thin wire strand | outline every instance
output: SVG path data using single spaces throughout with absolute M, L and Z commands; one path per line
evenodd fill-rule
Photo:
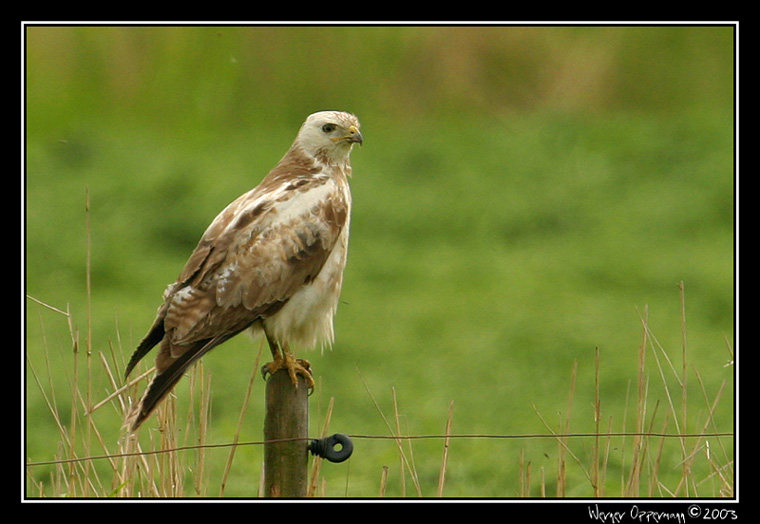
M 678 433 L 674 434 L 651 432 L 608 432 L 606 433 L 574 433 L 564 434 L 560 433 L 538 434 L 501 435 L 487 434 L 394 435 L 347 434 L 348 438 L 359 439 L 388 440 L 455 439 L 540 439 L 547 438 L 558 439 L 563 438 L 634 437 L 667 438 L 678 438 L 733 437 L 734 433 L 729 432 L 699 433 Z M 109 459 L 153 455 L 181 451 L 224 448 L 242 446 L 261 445 L 280 442 L 289 442 L 299 440 L 314 440 L 308 437 L 297 438 L 217 444 L 190 445 L 167 449 L 102 455 L 26 463 L 26 467 L 30 467 L 71 463 L 104 459 Z

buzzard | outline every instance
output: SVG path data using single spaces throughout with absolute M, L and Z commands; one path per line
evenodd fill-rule
M 286 368 L 295 387 L 298 375 L 304 376 L 310 389 L 314 384 L 308 362 L 294 357 L 291 348 L 331 344 L 333 340 L 333 317 L 337 307 L 347 255 L 351 201 L 348 179 L 351 174 L 349 156 L 354 144 L 363 142 L 357 118 L 346 112 L 322 111 L 309 116 L 300 129 L 290 149 L 259 185 L 230 203 L 209 225 L 176 281 L 166 289 L 154 323 L 132 356 L 126 368 L 125 377 L 154 346 L 159 345 L 156 361 L 156 374 L 139 402 L 130 413 L 127 424 L 136 430 L 184 374 L 185 370 L 206 353 L 244 330 L 265 335 L 274 360 L 261 368 L 264 376 Z

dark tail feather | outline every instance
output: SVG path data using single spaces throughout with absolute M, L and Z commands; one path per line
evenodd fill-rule
M 171 390 L 182 377 L 185 371 L 197 360 L 213 348 L 230 338 L 230 335 L 196 342 L 165 370 L 154 377 L 140 401 L 129 416 L 127 422 L 132 432 L 136 430 L 153 411 L 159 403 Z M 139 353 L 139 347 L 135 354 Z
M 140 343 L 135 351 L 132 355 L 124 373 L 125 380 L 139 361 L 157 344 L 163 339 L 165 333 L 163 325 L 163 321 L 162 318 L 160 322 L 156 322 L 149 332 Z

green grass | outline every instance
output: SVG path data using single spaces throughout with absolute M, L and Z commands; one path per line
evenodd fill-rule
M 420 426 L 416 408 L 412 423 L 394 387 L 387 406 L 361 381 L 384 432 L 351 435 L 363 454 L 347 463 L 346 470 L 338 474 L 314 457 L 311 463 L 309 496 L 316 497 L 528 497 L 618 498 L 661 497 L 732 497 L 734 493 L 733 433 L 721 430 L 716 414 L 725 409 L 728 384 L 724 380 L 716 391 L 708 391 L 702 375 L 688 360 L 687 345 L 681 346 L 682 369 L 654 335 L 644 310 L 636 375 L 629 380 L 622 412 L 605 384 L 606 374 L 597 349 L 594 356 L 592 407 L 578 410 L 576 395 L 588 399 L 587 387 L 577 388 L 579 365 L 573 364 L 566 403 L 554 424 L 534 403 L 530 407 L 546 429 L 535 433 L 459 433 L 452 431 L 456 402 L 450 402 L 444 430 L 421 435 L 409 430 Z M 74 353 L 70 398 L 76 398 L 81 410 L 58 405 L 54 381 L 29 362 L 30 377 L 44 396 L 49 417 L 59 432 L 55 455 L 48 461 L 28 461 L 27 495 L 33 497 L 206 497 L 225 496 L 254 498 L 261 495 L 261 440 L 248 440 L 250 394 L 259 377 L 256 357 L 246 394 L 233 404 L 240 413 L 235 427 L 227 427 L 226 439 L 215 441 L 220 416 L 214 415 L 212 378 L 202 361 L 190 372 L 177 393 L 160 406 L 149 425 L 135 439 L 113 431 L 113 422 L 121 419 L 140 395 L 134 383 L 125 388 L 119 387 L 119 366 L 103 353 L 94 354 L 88 346 Z M 336 397 L 326 402 L 321 384 L 311 404 L 315 428 L 310 436 L 330 434 Z M 107 377 L 114 393 L 96 403 L 91 394 L 98 377 Z M 383 464 L 379 480 L 367 477 L 379 461 Z M 37 302 L 39 306 L 69 319 L 69 314 Z M 517 460 L 506 451 L 519 447 Z M 472 484 L 480 485 L 477 494 L 467 491 Z M 490 493 L 487 488 L 496 481 L 498 492 Z M 516 475 L 512 482 L 505 482 L 504 474 Z M 681 338 L 686 339 L 685 323 L 681 324 Z M 78 341 L 78 334 L 71 328 L 71 340 Z M 682 313 L 685 302 L 680 284 Z M 365 452 L 375 444 L 375 454 Z M 394 474 L 388 464 L 398 464 Z M 145 382 L 148 372 L 136 384 Z
M 149 39 L 127 32 L 73 30 L 31 35 L 26 163 L 26 294 L 70 313 L 70 318 L 30 300 L 26 307 L 26 455 L 30 463 L 60 457 L 61 433 L 47 404 L 55 404 L 67 432 L 74 390 L 85 387 L 93 404 L 112 392 L 106 368 L 116 375 L 151 322 L 165 285 L 173 281 L 206 225 L 225 204 L 258 182 L 285 151 L 305 114 L 328 104 L 355 111 L 362 121 L 365 145 L 354 152 L 352 239 L 334 350 L 310 354 L 319 386 L 310 403 L 316 433 L 333 398 L 330 432 L 387 436 L 383 415 L 394 421 L 394 391 L 403 434 L 443 434 L 453 400 L 452 433 L 503 435 L 548 433 L 547 424 L 557 432 L 569 419 L 571 432 L 595 432 L 597 347 L 602 430 L 635 431 L 643 317 L 647 316 L 647 425 L 674 433 L 677 421 L 682 432 L 734 430 L 732 347 L 734 334 L 734 194 L 732 109 L 721 72 L 732 73 L 723 30 L 647 31 L 488 31 L 488 47 L 469 31 L 456 32 L 462 55 L 476 58 L 470 65 L 455 53 L 430 63 L 447 32 L 373 30 L 266 32 L 270 39 L 247 39 L 244 31 L 210 32 L 152 31 Z M 583 468 L 552 438 L 516 440 L 453 439 L 449 447 L 444 495 L 458 497 L 522 496 L 529 463 L 534 497 L 543 471 L 546 495 L 594 496 L 586 475 L 595 455 L 591 439 L 568 442 Z M 241 336 L 204 357 L 204 370 L 210 378 L 211 410 L 205 441 L 224 444 L 232 439 L 259 348 Z M 327 496 L 376 496 L 387 465 L 386 496 L 414 495 L 410 478 L 402 492 L 398 449 L 393 441 L 361 439 L 349 464 L 320 466 Z M 722 496 L 726 485 L 716 480 L 715 463 L 730 463 L 732 440 L 722 438 L 727 458 L 708 460 L 702 448 L 685 477 L 678 440 L 652 440 L 643 490 L 656 471 L 655 496 L 668 496 L 687 477 L 690 495 Z M 357 44 L 345 58 L 357 71 L 339 67 L 334 91 L 296 54 L 289 69 L 282 45 L 313 41 L 324 56 L 334 56 L 347 40 Z M 560 81 L 547 73 L 575 61 L 574 79 L 601 68 L 599 90 L 567 97 L 579 106 L 567 109 L 545 94 Z M 239 448 L 224 494 L 245 497 L 258 492 L 261 446 Z M 442 440 L 409 441 L 423 496 L 435 496 L 441 469 Z M 604 493 L 614 497 L 631 473 L 632 440 L 610 439 Z M 262 440 L 263 385 L 256 380 L 240 441 Z M 107 404 L 93 418 L 109 452 L 116 449 L 121 421 L 119 410 Z M 208 450 L 203 458 L 207 496 L 216 496 L 229 450 Z M 546 96 L 521 110 L 505 102 L 489 113 L 479 104 L 508 86 L 513 95 L 529 91 Z M 256 71 L 282 73 L 271 107 L 264 111 Z M 53 488 L 52 467 L 31 467 L 29 482 L 44 483 L 47 496 L 66 494 Z M 683 337 L 686 341 L 686 424 L 682 424 L 681 389 Z M 517 73 L 527 41 L 538 49 L 526 63 L 544 74 Z M 665 67 L 675 62 L 693 81 L 690 90 Z M 177 390 L 180 416 L 187 411 L 188 379 Z M 298 71 L 313 81 L 313 99 L 294 80 Z M 95 461 L 103 485 L 111 486 L 110 467 Z M 230 55 L 246 65 L 235 76 L 228 68 Z M 566 478 L 557 481 L 557 465 L 565 452 Z M 88 244 L 91 255 L 91 294 L 86 287 Z M 181 441 L 197 438 L 181 421 Z M 103 447 L 94 444 L 77 455 L 101 454 Z M 360 78 L 369 63 L 379 64 L 370 78 Z M 684 282 L 685 314 L 683 318 L 679 283 Z M 58 46 L 37 46 L 54 36 Z M 673 361 L 674 373 L 663 360 L 663 351 Z M 511 70 L 512 84 L 497 72 Z M 39 389 L 30 368 L 43 378 Z M 581 61 L 581 50 L 597 49 Z M 652 89 L 640 84 L 644 71 Z M 716 410 L 708 409 L 722 390 Z

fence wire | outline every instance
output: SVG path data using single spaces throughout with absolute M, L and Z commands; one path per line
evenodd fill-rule
M 646 438 L 675 438 L 679 439 L 696 438 L 711 438 L 734 437 L 734 432 L 692 433 L 625 432 L 617 432 L 595 433 L 552 433 L 510 434 L 435 434 L 413 435 L 390 435 L 346 434 L 350 439 L 384 440 L 462 439 L 492 439 L 497 440 L 536 439 L 603 438 L 637 437 Z M 33 462 L 27 462 L 25 467 L 31 467 L 62 464 L 108 459 L 113 459 L 154 455 L 166 453 L 204 449 L 217 449 L 259 445 L 300 440 L 310 441 L 314 438 L 293 438 L 287 439 L 252 441 L 229 443 L 187 445 L 158 450 L 111 454 Z

